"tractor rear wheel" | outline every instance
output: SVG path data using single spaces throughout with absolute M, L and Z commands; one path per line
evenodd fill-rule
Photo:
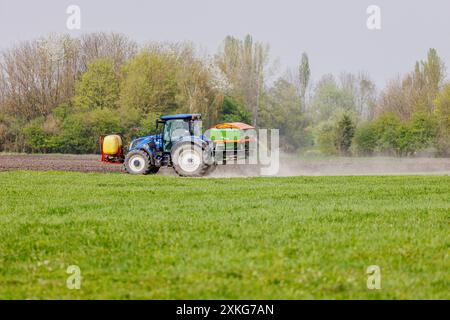
M 125 168 L 128 173 L 133 174 L 142 174 L 157 173 L 153 171 L 155 167 L 151 165 L 150 157 L 145 151 L 141 150 L 133 150 L 126 155 L 124 163 Z
M 176 173 L 181 176 L 193 177 L 197 177 L 204 176 L 208 170 L 209 166 L 206 161 L 205 156 L 205 152 L 200 146 L 188 143 L 184 143 L 173 148 L 171 155 L 173 166 Z

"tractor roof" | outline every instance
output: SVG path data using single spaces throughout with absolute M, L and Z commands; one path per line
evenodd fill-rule
M 160 119 L 163 120 L 172 120 L 176 119 L 191 120 L 197 120 L 201 119 L 201 114 L 176 114 L 174 115 L 168 115 L 160 116 Z

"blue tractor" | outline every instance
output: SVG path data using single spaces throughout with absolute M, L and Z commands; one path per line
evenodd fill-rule
M 123 164 L 126 171 L 131 174 L 156 174 L 161 167 L 173 167 L 176 173 L 181 176 L 198 177 L 212 172 L 218 164 L 236 163 L 238 159 L 243 159 L 249 164 L 250 154 L 254 159 L 256 138 L 252 134 L 253 126 L 238 122 L 217 124 L 209 130 L 209 137 L 205 136 L 202 132 L 200 114 L 177 114 L 161 116 L 156 122 L 156 128 L 160 130 L 159 134 L 141 137 L 133 140 L 126 153 L 122 145 L 122 136 L 117 134 L 102 136 L 100 142 L 102 153 L 102 161 L 110 163 Z M 247 172 L 250 166 L 246 166 Z
M 205 137 L 201 131 L 201 114 L 178 114 L 174 115 L 161 116 L 156 122 L 157 128 L 161 129 L 160 134 L 141 137 L 133 140 L 130 145 L 127 152 L 123 152 L 122 143 L 122 139 L 120 135 L 110 135 L 102 137 L 101 143 L 102 153 L 102 160 L 111 163 L 123 163 L 126 171 L 131 174 L 153 174 L 158 172 L 161 167 L 166 166 L 172 166 L 177 174 L 181 176 L 202 176 L 214 168 L 215 164 L 213 158 L 213 145 L 212 141 Z

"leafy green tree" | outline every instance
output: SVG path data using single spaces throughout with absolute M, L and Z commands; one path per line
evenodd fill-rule
M 437 53 L 436 49 L 430 48 L 428 52 L 426 61 L 421 62 L 422 66 L 423 77 L 425 78 L 426 83 L 428 106 L 428 110 L 429 114 L 433 108 L 433 101 L 436 97 L 442 87 L 442 83 L 445 77 L 445 66 L 443 62 Z
M 437 136 L 437 124 L 436 120 L 434 116 L 429 116 L 427 113 L 419 112 L 413 114 L 411 120 L 408 124 L 408 130 L 413 134 L 414 140 L 413 144 L 414 152 L 433 146 Z
M 306 92 L 309 85 L 311 74 L 308 55 L 304 52 L 302 55 L 300 64 L 299 69 L 299 73 L 300 95 L 302 104 L 302 108 L 306 108 Z
M 264 127 L 280 129 L 281 147 L 286 151 L 291 152 L 312 145 L 312 137 L 306 129 L 309 124 L 308 119 L 298 106 L 301 104 L 301 99 L 294 84 L 280 77 L 274 84 L 267 93 L 266 101 L 266 105 L 261 111 L 261 123 Z
M 350 149 L 352 141 L 355 131 L 355 124 L 351 117 L 348 113 L 344 113 L 341 117 L 337 123 L 336 130 L 336 140 L 335 142 L 337 150 L 341 153 L 339 154 L 347 156 L 350 154 Z
M 243 40 L 228 36 L 224 40 L 223 45 L 220 51 L 216 56 L 216 62 L 220 69 L 227 79 L 230 86 L 229 92 L 224 92 L 236 99 L 239 103 L 243 104 L 252 115 L 252 125 L 258 126 L 258 119 L 261 106 L 261 99 L 264 92 L 264 86 L 266 74 L 266 70 L 269 60 L 269 45 L 258 42 L 254 42 L 249 34 Z
M 380 152 L 390 154 L 396 154 L 398 149 L 398 135 L 399 129 L 402 125 L 400 121 L 397 116 L 393 113 L 388 113 L 377 119 L 376 124 L 379 138 L 378 143 L 378 148 Z
M 336 155 L 340 153 L 336 146 L 336 123 L 331 120 L 326 120 L 328 121 L 323 121 L 318 124 L 315 129 L 315 143 L 321 153 L 329 155 Z
M 119 77 L 114 69 L 114 65 L 113 61 L 103 59 L 99 59 L 89 64 L 86 72 L 81 77 L 75 86 L 75 95 L 73 100 L 75 107 L 82 111 L 93 110 L 98 108 L 103 109 L 103 108 L 116 109 L 118 106 L 120 90 L 120 81 Z
M 336 115 L 331 119 L 319 123 L 316 128 L 316 143 L 320 151 L 325 154 L 346 156 L 350 155 L 350 149 L 355 131 L 355 124 L 350 114 L 344 112 L 340 115 Z
M 435 112 L 436 119 L 437 123 L 437 129 L 436 146 L 439 156 L 450 156 L 450 84 L 446 84 L 435 100 L 434 102 L 436 107 Z
M 436 97 L 442 87 L 443 81 L 445 77 L 445 65 L 433 47 L 428 52 L 426 61 L 417 61 L 415 67 L 414 71 L 411 75 L 406 77 L 411 79 L 411 91 L 406 88 L 406 93 L 410 98 L 411 105 L 410 106 L 411 112 L 424 112 L 429 115 L 433 113 L 434 107 L 433 101 Z
M 251 123 L 251 114 L 242 106 L 236 102 L 233 98 L 229 96 L 225 96 L 223 100 L 222 108 L 220 114 L 219 122 L 238 122 Z
M 411 156 L 415 154 L 419 151 L 424 149 L 431 145 L 433 140 L 435 136 L 435 127 L 433 124 L 432 120 L 425 116 L 422 112 L 421 114 L 415 114 L 410 122 L 401 124 L 398 129 L 396 147 L 397 145 L 396 154 L 399 156 Z
M 174 56 L 168 54 L 146 51 L 137 55 L 126 63 L 123 69 L 123 79 L 121 91 L 121 104 L 126 109 L 131 109 L 135 108 L 141 112 L 143 116 L 147 115 L 151 112 L 171 112 L 175 110 L 179 107 L 176 99 L 178 93 L 177 78 L 178 66 Z
M 329 120 L 334 116 L 344 112 L 354 112 L 356 108 L 352 93 L 348 90 L 340 88 L 337 84 L 333 76 L 329 75 L 328 76 L 324 76 L 317 86 L 311 107 L 314 119 L 317 123 L 323 121 Z
M 427 113 L 414 113 L 411 120 L 406 122 L 401 122 L 395 114 L 391 113 L 386 114 L 374 121 L 361 124 L 356 130 L 353 142 L 353 149 L 357 155 L 370 155 L 376 152 L 380 152 L 386 154 L 393 154 L 399 156 L 410 156 L 433 145 L 436 140 L 436 133 L 437 127 L 435 118 L 427 115 Z
M 352 144 L 353 150 L 356 155 L 368 156 L 373 155 L 377 148 L 378 142 L 378 134 L 376 126 L 374 122 L 366 122 L 361 124 L 356 128 L 355 133 Z

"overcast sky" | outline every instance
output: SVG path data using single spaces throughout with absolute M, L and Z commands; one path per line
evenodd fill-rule
M 309 54 L 313 77 L 316 81 L 325 73 L 338 74 L 342 71 L 367 71 L 379 86 L 384 86 L 386 80 L 411 70 L 416 60 L 424 58 L 429 47 L 434 47 L 446 63 L 450 66 L 450 0 L 309 0 L 129 0 L 38 0 L 0 0 L 0 48 L 5 48 L 20 40 L 28 40 L 54 32 L 76 34 L 98 31 L 112 31 L 124 33 L 141 43 L 151 40 L 174 41 L 189 40 L 206 48 L 210 53 L 214 53 L 226 35 L 242 37 L 249 32 L 256 40 L 270 43 L 272 57 L 280 59 L 280 72 L 289 66 L 296 67 L 300 55 L 304 50 Z M 66 9 L 71 3 L 81 8 L 81 31 L 71 31 L 66 28 Z M 366 23 L 368 15 L 365 11 L 369 5 L 378 5 L 381 9 L 381 30 L 368 30 Z

